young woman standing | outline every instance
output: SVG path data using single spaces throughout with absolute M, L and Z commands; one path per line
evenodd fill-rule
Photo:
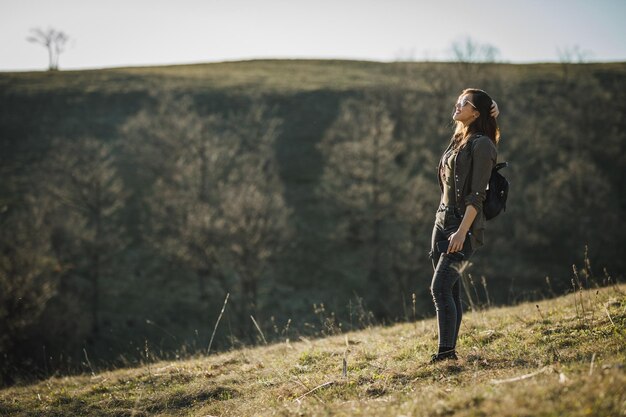
M 449 359 L 457 359 L 456 346 L 462 315 L 460 295 L 461 276 L 458 269 L 462 260 L 468 259 L 475 250 L 483 244 L 484 217 L 482 207 L 492 169 L 496 165 L 497 155 L 496 146 L 500 137 L 499 129 L 496 120 L 498 113 L 497 105 L 485 91 L 477 89 L 465 89 L 458 99 L 452 116 L 455 123 L 455 130 L 450 142 L 439 163 L 439 183 L 441 190 L 441 202 L 436 214 L 432 238 L 431 251 L 434 273 L 431 285 L 431 292 L 437 313 L 439 339 L 438 352 L 431 357 L 431 362 Z

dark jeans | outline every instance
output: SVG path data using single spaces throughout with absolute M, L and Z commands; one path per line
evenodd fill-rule
M 466 238 L 462 250 L 463 255 L 457 253 L 443 254 L 437 250 L 436 242 L 445 240 L 458 230 L 462 218 L 458 213 L 441 206 L 437 212 L 432 237 L 430 253 L 434 270 L 431 286 L 431 291 L 437 314 L 439 337 L 439 347 L 455 348 L 463 313 L 460 296 L 461 277 L 458 269 L 462 260 L 466 260 L 472 255 L 472 251 L 469 234 Z

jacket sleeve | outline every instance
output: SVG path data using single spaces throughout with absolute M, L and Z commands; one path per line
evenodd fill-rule
M 470 181 L 470 187 L 469 194 L 465 196 L 465 201 L 466 205 L 473 205 L 480 212 L 482 209 L 484 201 L 486 197 L 486 189 L 490 178 L 491 172 L 497 161 L 497 152 L 495 146 L 488 136 L 477 138 L 472 150 L 472 171 Z

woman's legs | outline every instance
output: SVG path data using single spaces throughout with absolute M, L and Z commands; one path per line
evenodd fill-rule
M 453 286 L 452 293 L 454 301 L 456 308 L 456 325 L 454 339 L 454 343 L 451 348 L 456 349 L 456 342 L 458 338 L 461 323 L 463 314 L 463 312 L 460 295 L 460 290 L 461 284 L 460 275 L 459 273 L 459 278 Z
M 468 238 L 463 249 L 465 256 L 457 254 L 442 254 L 436 250 L 436 242 L 446 239 L 459 228 L 456 221 L 448 222 L 440 218 L 435 224 L 432 235 L 431 256 L 433 263 L 434 273 L 431 285 L 431 292 L 437 313 L 439 337 L 439 353 L 447 351 L 454 353 L 463 315 L 461 300 L 461 276 L 458 269 L 461 261 L 471 255 L 471 246 Z M 444 223 L 449 223 L 444 229 Z
M 439 334 L 439 351 L 449 351 L 454 349 L 456 345 L 456 341 L 462 317 L 462 308 L 460 300 L 460 275 L 455 264 L 459 261 L 456 261 L 453 254 L 443 254 L 439 258 L 433 277 L 431 285 L 431 291 L 437 313 L 437 317 Z

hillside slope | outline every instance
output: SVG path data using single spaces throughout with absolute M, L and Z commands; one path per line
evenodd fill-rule
M 196 416 L 268 416 L 272 415 L 339 416 L 436 416 L 617 416 L 626 414 L 626 285 L 584 291 L 551 300 L 469 313 L 465 316 L 459 345 L 460 361 L 431 365 L 426 362 L 436 343 L 435 323 L 433 319 L 343 334 L 318 340 L 289 341 L 265 347 L 243 349 L 187 361 L 152 363 L 143 367 L 74 377 L 53 378 L 31 386 L 15 387 L 0 391 L 0 415 L 30 416 L 92 415 L 105 416 L 183 415 Z M 345 377 L 342 373 L 344 357 L 347 365 Z

